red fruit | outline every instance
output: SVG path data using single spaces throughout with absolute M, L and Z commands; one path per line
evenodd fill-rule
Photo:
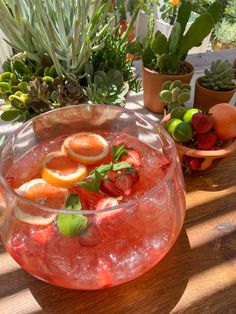
M 189 158 L 188 164 L 191 170 L 195 171 L 200 169 L 201 165 L 203 160 L 200 158 L 196 158 L 193 157 Z
M 104 179 L 102 183 L 100 188 L 101 190 L 102 191 L 107 194 L 113 196 L 120 196 L 122 193 L 123 192 L 119 190 L 114 184 L 111 180 L 107 179 Z
M 133 183 L 134 184 L 138 182 L 140 177 L 139 178 L 139 174 L 137 172 L 133 172 L 135 173 L 129 174 L 131 176 Z
M 140 167 L 142 165 L 141 160 L 139 153 L 135 150 L 134 149 L 130 149 L 129 151 L 128 149 L 128 153 L 121 157 L 121 161 L 128 162 L 133 166 L 136 167 Z
M 51 235 L 53 231 L 53 225 L 51 225 L 46 228 L 45 228 L 38 230 L 32 230 L 31 233 L 31 238 L 40 244 L 44 245 L 45 244 L 48 242 Z
M 123 210 L 123 208 L 121 208 L 114 210 L 110 210 L 106 212 L 101 212 L 97 214 L 96 215 L 96 219 L 95 219 L 97 223 L 105 222 L 110 220 L 111 219 L 115 218 L 120 215 L 120 214 Z M 118 201 L 116 199 L 112 198 L 103 198 L 98 202 L 96 206 L 96 210 L 98 210 L 112 207 L 118 205 Z
M 99 230 L 95 224 L 91 224 L 85 232 L 80 236 L 79 241 L 82 246 L 93 246 L 98 245 L 101 241 L 101 235 L 99 231 Z
M 203 134 L 198 134 L 195 136 L 195 140 L 197 145 L 197 149 L 204 150 L 211 150 L 214 145 L 215 145 L 217 141 L 217 137 L 215 133 L 205 133 Z
M 193 115 L 191 123 L 192 123 L 192 126 L 197 133 L 206 133 L 210 131 L 213 127 L 214 123 L 214 120 L 212 115 L 208 115 L 203 113 L 198 112 L 200 113 L 196 113 Z
M 213 150 L 221 150 L 222 148 L 218 146 L 214 146 L 210 149 Z
M 112 171 L 108 171 L 107 174 L 108 177 L 110 181 L 114 182 L 116 179 L 118 175 L 118 171 L 110 170 Z
M 14 177 L 6 177 L 6 182 L 7 180 L 8 185 L 13 186 L 14 182 Z
M 132 176 L 128 174 L 122 174 L 124 175 L 119 175 L 114 182 L 115 187 L 120 190 L 124 194 L 127 196 L 131 194 L 131 190 L 134 183 L 133 182 Z

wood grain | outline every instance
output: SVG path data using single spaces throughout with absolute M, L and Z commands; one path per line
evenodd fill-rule
M 134 281 L 110 289 L 90 292 L 86 291 L 73 291 L 55 287 L 36 279 L 22 270 L 0 245 L 0 314 L 36 314 L 40 313 L 59 314 L 120 314 L 133 313 L 137 314 L 200 313 L 223 313 L 232 314 L 236 313 L 236 174 L 236 155 L 215 169 L 207 172 L 202 175 L 185 176 L 187 195 L 187 207 L 185 223 L 181 233 L 174 246 L 166 257 L 150 271 Z

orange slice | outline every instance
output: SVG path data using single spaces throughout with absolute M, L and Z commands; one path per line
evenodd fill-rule
M 78 133 L 73 135 L 66 138 L 62 146 L 62 151 L 64 151 L 74 160 L 82 163 L 87 165 L 96 163 L 104 158 L 108 155 L 109 150 L 109 146 L 106 140 L 101 136 L 97 134 L 87 132 Z
M 36 202 L 41 205 L 51 208 L 58 209 L 64 208 L 65 203 L 69 193 L 66 189 L 58 188 L 51 185 L 46 182 L 43 179 L 39 178 L 27 182 L 20 186 L 16 191 L 17 193 L 26 198 Z M 27 201 L 17 200 L 15 211 L 15 215 L 17 219 L 23 222 L 35 225 L 46 225 L 51 223 L 55 218 L 56 214 L 42 209 L 37 205 L 27 204 Z
M 66 154 L 60 151 L 56 152 L 49 153 L 42 162 L 42 166 L 41 175 L 44 180 L 50 184 L 57 187 L 66 187 L 70 186 L 76 182 L 82 180 L 86 177 L 87 173 L 87 169 L 85 165 L 79 164 L 73 160 Z

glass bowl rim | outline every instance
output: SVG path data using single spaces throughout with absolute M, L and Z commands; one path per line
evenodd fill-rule
M 2 146 L 0 150 L 0 165 L 2 158 L 2 151 L 7 144 L 19 133 L 28 125 L 32 124 L 36 120 L 40 118 L 48 115 L 53 112 L 58 111 L 66 110 L 75 108 L 79 106 L 102 106 L 106 108 L 109 107 L 116 110 L 120 109 L 125 112 L 130 113 L 134 115 L 142 118 L 151 124 L 156 123 L 157 130 L 161 129 L 167 139 L 173 153 L 173 159 L 167 173 L 163 179 L 159 183 L 149 190 L 143 194 L 134 199 L 127 202 L 121 203 L 115 206 L 110 207 L 103 209 L 95 210 L 97 209 L 88 209 L 76 211 L 75 210 L 59 209 L 50 208 L 46 206 L 40 204 L 35 201 L 26 198 L 17 193 L 8 183 L 6 179 L 2 174 L 2 172 L 0 169 L 0 181 L 6 189 L 8 194 L 9 193 L 17 199 L 30 205 L 35 206 L 40 210 L 52 213 L 61 214 L 78 214 L 91 215 L 96 213 L 105 212 L 116 210 L 124 207 L 127 208 L 131 205 L 137 203 L 141 199 L 143 199 L 149 194 L 156 190 L 158 190 L 166 183 L 173 173 L 177 162 L 177 153 L 176 148 L 174 142 L 168 133 L 162 125 L 158 122 L 154 122 L 148 117 L 141 113 L 138 113 L 134 110 L 120 107 L 116 107 L 112 105 L 98 104 L 81 104 L 77 105 L 72 105 L 54 109 L 41 114 L 27 121 L 17 128 L 7 139 Z M 152 144 L 146 144 L 149 145 L 155 148 Z

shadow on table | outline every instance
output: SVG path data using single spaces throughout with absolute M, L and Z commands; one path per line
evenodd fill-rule
M 36 281 L 29 285 L 30 290 L 35 299 L 44 311 L 43 313 L 57 314 L 64 313 L 128 313 L 161 313 L 169 313 L 173 309 L 180 299 L 185 290 L 189 278 L 186 276 L 185 267 L 187 262 L 181 260 L 181 256 L 183 251 L 190 251 L 190 246 L 186 232 L 183 230 L 174 246 L 167 256 L 156 266 L 151 270 L 143 275 L 139 278 L 130 282 L 113 288 L 97 291 L 82 291 L 68 290 L 52 286 L 40 281 Z M 179 259 L 178 270 L 176 272 L 176 263 Z

